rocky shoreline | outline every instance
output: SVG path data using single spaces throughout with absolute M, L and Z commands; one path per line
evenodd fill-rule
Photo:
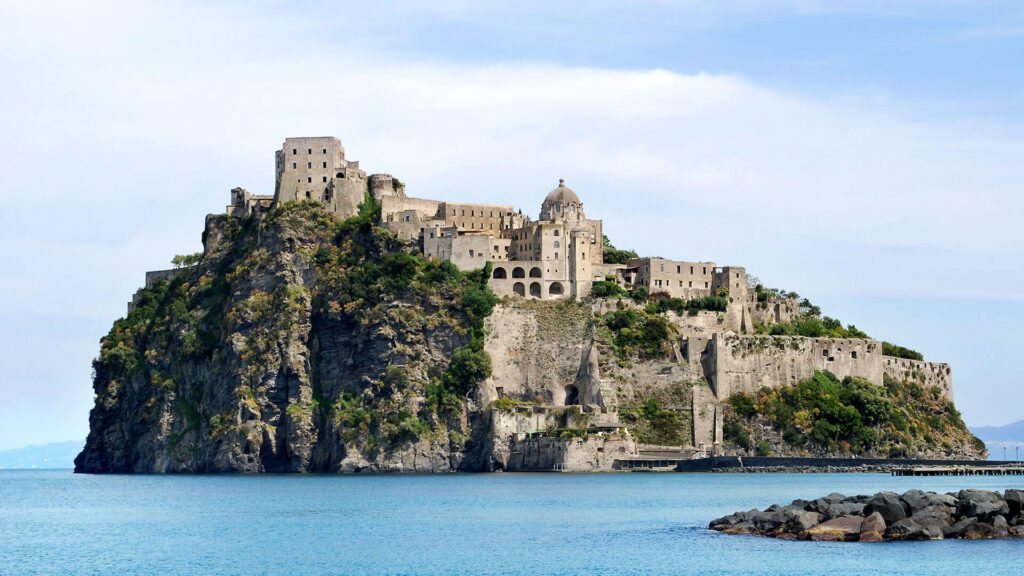
M 880 492 L 870 496 L 847 496 L 836 493 L 810 501 L 797 499 L 787 506 L 773 505 L 763 511 L 755 509 L 747 512 L 739 512 L 711 521 L 709 529 L 729 534 L 746 534 L 794 540 L 865 542 L 904 540 L 1024 538 L 1024 515 L 1022 511 L 1024 491 L 1009 489 L 1002 493 L 968 489 L 944 494 L 911 490 L 901 495 L 891 492 Z

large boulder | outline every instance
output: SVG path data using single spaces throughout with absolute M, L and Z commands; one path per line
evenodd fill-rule
M 982 490 L 966 489 L 960 491 L 957 496 L 958 502 L 957 515 L 961 517 L 974 517 L 982 521 L 989 521 L 997 515 L 1005 515 L 1009 513 L 1009 507 L 1003 496 L 997 493 Z
M 861 542 L 881 542 L 886 529 L 885 521 L 878 512 L 874 512 L 863 519 L 860 528 L 860 533 L 858 539 Z
M 942 531 L 945 538 L 964 538 L 969 528 L 978 522 L 977 518 L 969 517 L 958 521 L 951 526 Z
M 817 512 L 825 516 L 829 507 L 834 504 L 840 503 L 847 499 L 843 494 L 837 493 L 832 493 L 827 496 L 815 500 L 809 503 L 805 507 L 805 509 Z
M 918 511 L 933 504 L 928 494 L 920 490 L 913 489 L 904 493 L 899 499 L 904 503 L 907 514 L 913 515 Z
M 823 541 L 855 541 L 859 539 L 861 525 L 863 521 L 862 517 L 852 516 L 844 516 L 821 523 L 804 531 L 800 534 L 800 538 L 804 540 Z
M 907 516 L 901 500 L 896 494 L 889 492 L 881 492 L 874 495 L 868 502 L 863 510 L 863 515 L 869 515 L 877 511 L 886 522 L 887 526 L 892 526 L 899 521 L 905 519 Z
M 1010 517 L 1016 517 L 1021 515 L 1022 508 L 1024 510 L 1024 491 L 1015 489 L 1007 489 L 1004 494 L 1004 498 L 1008 505 Z
M 996 536 L 1004 537 L 1008 536 L 1009 532 L 1009 527 L 1005 517 L 1001 515 L 996 515 L 992 522 L 993 531 Z
M 866 504 L 850 501 L 842 501 L 833 503 L 828 506 L 824 515 L 826 519 L 837 518 L 843 516 L 862 516 Z
M 904 518 L 889 526 L 885 533 L 887 538 L 901 540 L 925 540 L 942 538 L 942 533 L 941 529 L 936 529 L 934 525 L 923 526 L 908 518 Z

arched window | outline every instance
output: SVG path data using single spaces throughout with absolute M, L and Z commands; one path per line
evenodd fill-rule
M 563 285 L 559 282 L 553 282 L 549 288 L 549 295 L 554 296 L 560 296 L 564 294 L 564 289 Z
M 534 268 L 531 268 L 529 276 L 532 278 L 541 278 L 543 274 L 541 268 L 537 267 L 532 267 Z
M 521 296 L 525 296 L 525 287 L 524 283 L 520 282 L 516 282 L 513 287 L 513 291 L 516 295 Z
M 533 282 L 530 286 L 530 297 L 541 298 L 541 285 L 537 282 Z
M 560 244 L 558 240 L 554 241 L 554 248 L 559 248 L 560 246 Z
M 503 279 L 507 278 L 507 273 L 505 268 L 501 267 L 496 267 L 493 271 L 492 277 L 496 279 Z
M 524 268 L 520 267 L 515 267 L 512 274 L 513 278 L 524 278 L 525 276 L 525 272 Z
M 558 236 L 560 236 L 560 231 L 557 229 L 555 229 L 553 235 L 557 237 Z

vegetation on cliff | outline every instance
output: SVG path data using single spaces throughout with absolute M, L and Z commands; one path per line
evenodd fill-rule
M 134 309 L 101 340 L 101 353 L 94 363 L 96 400 L 89 439 L 78 469 L 100 471 L 314 470 L 388 466 L 394 450 L 409 443 L 426 442 L 424 464 L 449 469 L 474 449 L 474 430 L 466 410 L 466 400 L 491 370 L 490 358 L 483 348 L 483 325 L 498 300 L 487 286 L 488 270 L 463 273 L 449 262 L 430 261 L 377 225 L 380 209 L 368 194 L 358 216 L 341 222 L 316 202 L 288 203 L 258 218 L 211 217 L 203 242 L 219 238 L 203 258 L 189 256 L 179 274 L 141 291 Z
M 812 377 L 793 386 L 761 389 L 755 396 L 737 392 L 728 398 L 723 431 L 726 442 L 745 451 L 770 452 L 770 446 L 781 439 L 786 444 L 809 454 L 848 455 L 870 455 L 884 457 L 910 457 L 927 454 L 964 454 L 985 449 L 983 445 L 969 432 L 952 403 L 936 388 L 926 389 L 916 383 L 899 381 L 886 377 L 884 386 L 879 387 L 862 378 L 848 377 L 841 381 L 828 371 L 819 371 Z

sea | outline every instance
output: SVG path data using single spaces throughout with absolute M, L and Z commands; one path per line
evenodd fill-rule
M 884 491 L 1024 488 L 1022 477 L 894 477 L 884 474 L 696 474 L 684 473 L 369 475 L 81 475 L 64 470 L 0 471 L 0 574 L 7 575 L 579 575 L 761 575 L 1024 574 L 1024 540 L 897 542 L 874 544 L 800 542 L 720 534 L 706 529 L 710 520 L 737 511 L 823 496 L 836 491 L 850 496 Z

